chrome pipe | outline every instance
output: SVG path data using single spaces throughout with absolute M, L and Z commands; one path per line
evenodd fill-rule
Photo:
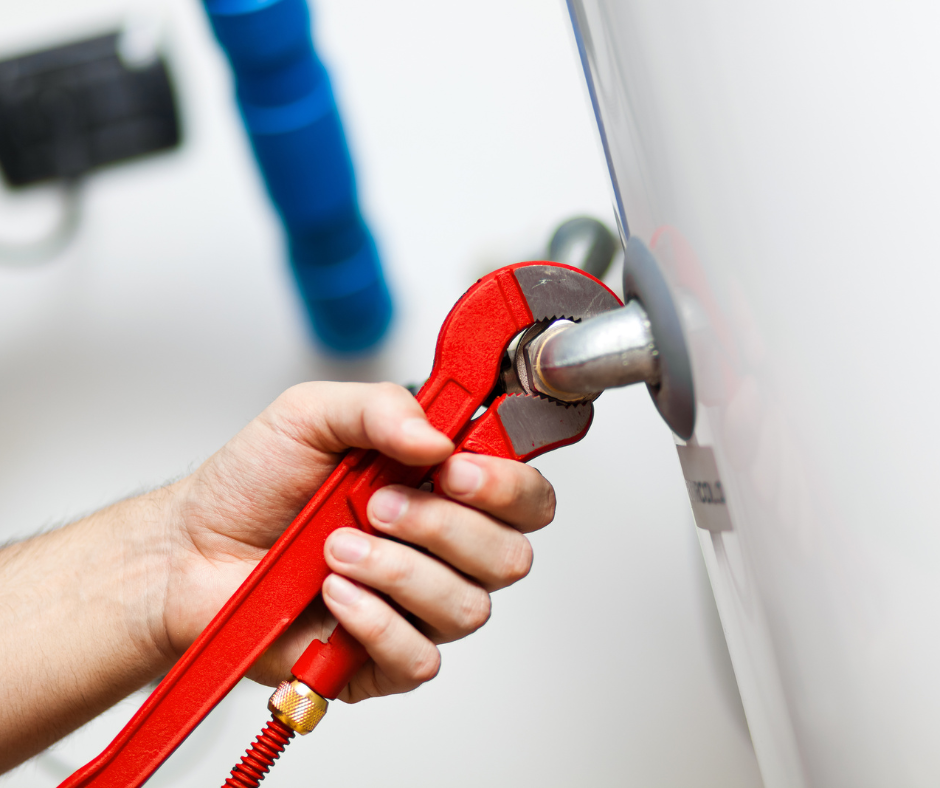
M 526 366 L 533 387 L 543 394 L 566 401 L 577 401 L 611 388 L 642 382 L 654 385 L 660 381 L 660 364 L 648 316 L 640 302 L 633 300 L 622 308 L 602 314 L 578 324 L 559 320 L 525 346 Z

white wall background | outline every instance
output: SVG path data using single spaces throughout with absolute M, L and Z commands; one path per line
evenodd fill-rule
M 316 39 L 330 66 L 356 158 L 364 207 L 384 255 L 398 310 L 394 332 L 378 358 L 354 364 L 331 363 L 312 349 L 282 256 L 280 236 L 234 112 L 228 76 L 195 0 L 145 4 L 128 0 L 5 0 L 0 6 L 0 56 L 107 30 L 136 12 L 160 18 L 184 113 L 185 146 L 177 152 L 97 174 L 86 187 L 84 223 L 74 244 L 52 264 L 28 270 L 0 269 L 0 539 L 21 537 L 186 472 L 222 444 L 287 386 L 309 378 L 423 380 L 429 370 L 436 333 L 450 306 L 479 274 L 501 264 L 538 256 L 554 224 L 575 213 L 590 213 L 612 220 L 607 179 L 562 3 L 542 0 L 479 0 L 473 4 L 406 0 L 319 0 Z M 526 583 L 496 595 L 493 620 L 472 639 L 445 648 L 440 678 L 411 695 L 350 707 L 335 704 L 317 734 L 293 744 L 264 785 L 399 786 L 756 786 L 760 783 L 694 534 L 672 442 L 643 389 L 606 393 L 598 403 L 594 431 L 580 444 L 537 461 L 559 492 L 556 524 L 534 537 L 536 566 Z M 268 689 L 242 683 L 150 784 L 188 787 L 218 784 L 265 720 Z M 99 751 L 141 702 L 137 695 L 41 757 L 0 779 L 1 788 L 50 787 Z M 37 231 L 53 211 L 51 195 L 39 192 L 25 196 L 0 195 L 0 233 L 8 239 Z

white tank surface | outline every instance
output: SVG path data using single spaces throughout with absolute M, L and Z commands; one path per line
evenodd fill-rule
M 568 0 L 608 158 L 623 234 L 639 238 L 652 250 L 680 306 L 693 364 L 697 409 L 695 437 L 679 449 L 688 482 L 711 482 L 695 509 L 723 509 L 725 520 L 698 516 L 698 530 L 766 788 L 810 786 L 934 786 L 940 783 L 940 538 L 935 495 L 940 469 L 934 444 L 938 384 L 936 296 L 940 279 L 936 232 L 940 203 L 940 49 L 936 41 L 940 7 L 926 3 L 648 3 L 623 0 Z

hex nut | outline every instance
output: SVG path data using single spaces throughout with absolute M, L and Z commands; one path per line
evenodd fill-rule
M 571 403 L 588 401 L 596 398 L 597 394 L 592 396 L 581 393 L 572 393 L 560 391 L 548 385 L 541 374 L 540 354 L 545 342 L 554 336 L 575 326 L 575 322 L 565 319 L 560 319 L 553 322 L 537 335 L 524 345 L 522 353 L 525 367 L 526 383 L 537 392 L 541 394 L 563 402 Z

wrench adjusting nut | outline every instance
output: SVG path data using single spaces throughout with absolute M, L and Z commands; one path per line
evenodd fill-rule
M 275 717 L 301 735 L 306 735 L 314 729 L 326 713 L 328 706 L 328 701 L 298 680 L 283 681 L 276 689 L 269 701 L 268 707 Z

